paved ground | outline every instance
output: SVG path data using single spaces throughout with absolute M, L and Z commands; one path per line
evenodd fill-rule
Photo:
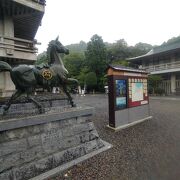
M 113 148 L 75 166 L 53 179 L 56 180 L 62 179 L 85 180 L 137 180 L 176 180 L 180 179 L 180 99 L 178 100 L 163 98 L 154 98 L 150 100 L 151 108 L 151 112 L 154 118 L 137 125 L 115 133 L 105 127 L 108 123 L 108 101 L 106 95 L 88 95 L 90 96 L 75 98 L 77 103 L 83 105 L 95 106 L 95 113 L 92 118 L 101 138 L 106 141 L 112 144 Z

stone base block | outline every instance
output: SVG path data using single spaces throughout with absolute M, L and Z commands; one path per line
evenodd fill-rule
M 6 115 L 7 116 L 2 116 L 3 112 L 3 107 L 5 104 L 8 100 L 9 99 L 6 99 L 0 100 L 3 102 L 0 102 L 0 119 L 7 119 L 13 117 L 19 118 L 29 116 L 33 114 L 34 115 L 40 114 L 39 113 L 39 111 L 36 105 L 33 103 L 27 100 L 27 99 L 23 97 L 18 101 L 22 101 L 20 102 L 13 102 L 10 107 Z M 50 98 L 45 96 L 43 100 L 41 96 L 37 97 L 34 98 L 42 105 L 42 106 L 46 114 L 53 110 L 54 111 L 65 111 L 63 110 L 71 107 L 71 106 L 67 99 L 68 98 L 64 98 L 56 99 L 56 95 L 53 100 L 52 98 L 53 96 L 49 99 L 47 98 Z M 6 102 L 4 101 L 6 100 Z
M 65 169 L 94 155 L 110 148 L 111 145 L 101 140 L 90 117 L 93 113 L 93 109 L 88 107 L 84 108 L 79 107 L 67 109 L 62 112 L 49 112 L 48 114 L 18 118 L 0 121 L 0 180 L 10 180 L 14 179 L 18 180 L 35 179 L 47 179 Z

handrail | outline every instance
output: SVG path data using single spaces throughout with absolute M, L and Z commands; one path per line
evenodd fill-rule
M 46 5 L 46 0 L 33 0 L 34 2 L 44 5 Z
M 166 63 L 157 65 L 147 66 L 143 66 L 142 69 L 144 69 L 148 71 L 149 72 L 153 72 L 163 70 L 172 69 L 176 68 L 180 68 L 180 61 L 175 61 L 177 62 Z
M 4 36 L 0 35 L 0 48 L 9 49 L 15 50 L 17 51 L 28 52 L 33 53 L 37 53 L 37 47 L 36 49 L 35 44 L 37 44 L 37 41 L 36 40 L 34 41 L 27 40 L 19 38 L 13 37 Z
M 33 53 L 37 53 L 37 50 L 31 50 L 19 48 L 16 48 L 12 47 L 14 48 L 10 47 L 2 46 L 0 44 L 0 48 L 9 49 L 18 51 L 27 52 Z
M 6 36 L 0 35 L 0 38 L 4 38 L 5 39 L 18 41 L 28 43 L 37 44 L 37 40 L 32 41 L 24 39 L 13 37 Z
M 28 46 L 20 45 L 11 43 L 1 42 L 0 40 L 0 44 L 5 45 L 13 46 L 27 49 L 37 50 L 37 48 Z

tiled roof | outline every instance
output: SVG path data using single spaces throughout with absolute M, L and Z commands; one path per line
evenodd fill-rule
M 109 67 L 115 70 L 119 70 L 128 71 L 135 72 L 144 73 L 148 73 L 146 71 L 138 69 L 135 69 L 131 67 L 129 67 L 118 65 L 109 65 Z
M 163 45 L 155 47 L 146 54 L 139 56 L 131 58 L 126 59 L 128 60 L 132 60 L 139 59 L 141 58 L 150 56 L 158 54 L 165 52 L 171 51 L 173 50 L 180 49 L 180 42 L 176 42 L 176 43 L 165 45 Z

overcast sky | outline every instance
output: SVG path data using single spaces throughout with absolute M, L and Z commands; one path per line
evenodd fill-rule
M 36 35 L 36 39 L 43 44 L 39 46 L 39 54 L 45 50 L 49 41 L 56 38 L 59 34 L 59 39 L 63 45 L 66 45 L 80 42 L 81 40 L 88 42 L 95 33 L 103 37 L 104 42 L 115 42 L 115 41 L 123 38 L 127 41 L 128 45 L 134 45 L 139 42 L 148 43 L 154 45 L 159 45 L 170 38 L 175 37 L 180 35 L 180 0 L 47 0 L 45 9 L 45 13 L 40 27 Z

